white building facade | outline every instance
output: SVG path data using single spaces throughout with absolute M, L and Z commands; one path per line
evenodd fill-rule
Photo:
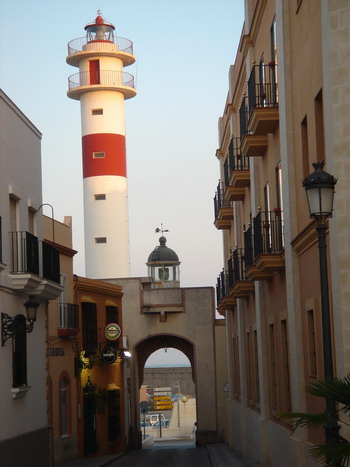
M 48 300 L 55 298 L 61 293 L 59 266 L 59 256 L 55 248 L 43 242 L 43 229 L 41 208 L 42 200 L 41 157 L 41 133 L 17 107 L 4 92 L 0 91 L 0 292 L 1 332 L 0 363 L 1 370 L 0 387 L 0 450 L 1 466 L 8 467 L 18 465 L 51 465 L 52 451 L 50 445 L 50 430 L 48 426 L 47 393 L 47 368 L 46 343 L 47 309 Z M 30 304 L 37 308 L 36 320 L 30 320 L 24 305 Z

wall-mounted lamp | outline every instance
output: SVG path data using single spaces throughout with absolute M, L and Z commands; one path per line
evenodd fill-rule
M 15 333 L 15 328 L 17 323 L 15 323 L 15 317 L 11 317 L 11 316 L 7 314 L 2 312 L 1 314 L 2 334 L 2 346 L 4 346 L 6 341 L 11 337 L 14 337 Z M 27 319 L 28 323 L 25 329 L 27 333 L 33 332 L 34 324 L 36 320 L 36 316 L 37 310 L 40 304 L 35 299 L 35 297 L 29 297 L 29 299 L 23 304 L 26 309 Z
M 96 355 L 94 351 L 86 350 L 82 350 L 80 353 L 79 357 L 76 358 L 75 361 L 76 374 L 80 374 L 83 369 L 91 369 L 95 363 L 95 359 Z
M 123 358 L 131 358 L 132 355 L 130 351 L 126 348 L 122 348 L 119 352 L 120 357 Z

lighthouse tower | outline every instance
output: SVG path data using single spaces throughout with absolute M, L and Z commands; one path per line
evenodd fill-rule
M 114 25 L 106 21 L 99 12 L 95 21 L 85 27 L 86 36 L 72 41 L 68 44 L 68 55 L 66 60 L 68 64 L 79 68 L 79 72 L 69 77 L 67 95 L 73 99 L 80 100 L 82 139 L 84 202 L 85 258 L 87 276 L 93 278 L 105 278 L 126 277 L 130 276 L 128 217 L 128 199 L 126 161 L 124 100 L 135 96 L 134 77 L 123 71 L 123 67 L 134 64 L 133 45 L 130 40 L 116 36 Z

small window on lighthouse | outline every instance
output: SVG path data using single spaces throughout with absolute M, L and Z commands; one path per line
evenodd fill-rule
M 105 158 L 105 152 L 93 152 L 93 158 Z
M 106 194 L 95 194 L 94 197 L 95 200 L 106 200 Z
M 105 237 L 95 237 L 95 243 L 107 243 L 107 238 Z
M 98 108 L 96 109 L 92 109 L 92 115 L 103 115 L 103 110 L 102 108 Z

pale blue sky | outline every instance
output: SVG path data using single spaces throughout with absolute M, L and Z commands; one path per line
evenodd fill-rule
M 148 272 L 145 263 L 149 254 L 158 243 L 159 234 L 153 232 L 162 222 L 167 230 L 168 246 L 177 252 L 181 261 L 181 286 L 214 286 L 223 264 L 221 241 L 221 234 L 213 225 L 213 198 L 219 175 L 219 166 L 214 154 L 218 146 L 217 123 L 223 111 L 228 88 L 228 71 L 235 58 L 243 23 L 244 0 L 238 0 L 109 0 L 43 1 L 14 0 L 0 5 L 0 86 L 42 133 L 43 202 L 52 204 L 56 219 L 62 220 L 65 215 L 73 216 L 74 246 L 79 252 L 75 261 L 75 273 L 84 275 L 80 115 L 79 102 L 66 97 L 68 75 L 75 73 L 76 69 L 66 64 L 67 44 L 70 40 L 84 36 L 84 26 L 95 19 L 98 7 L 102 10 L 102 15 L 116 26 L 117 35 L 133 40 L 137 63 L 125 70 L 135 75 L 138 96 L 126 102 L 127 152 L 129 191 L 130 241 L 132 276 L 143 276 Z M 51 215 L 50 209 L 44 213 Z

